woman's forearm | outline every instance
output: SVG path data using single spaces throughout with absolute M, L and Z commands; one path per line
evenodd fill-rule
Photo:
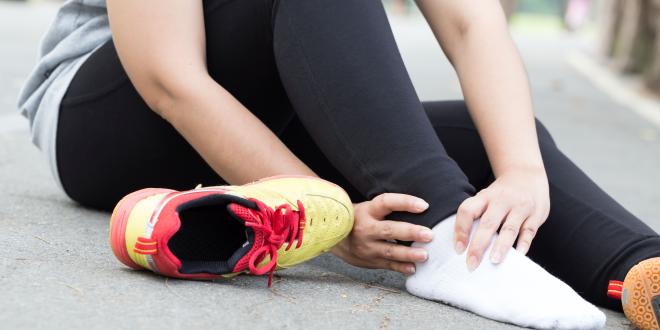
M 241 184 L 268 176 L 280 174 L 313 174 L 274 134 L 239 102 L 209 76 L 206 65 L 206 46 L 202 3 L 178 0 L 108 0 L 107 4 L 113 39 L 120 59 L 131 81 L 147 104 L 156 112 L 173 125 L 176 129 L 196 150 L 215 171 L 230 184 Z
M 159 111 L 196 150 L 215 171 L 230 184 L 242 184 L 268 176 L 286 174 L 316 175 L 303 163 L 260 121 L 253 115 L 237 100 L 208 76 L 203 76 L 194 84 L 196 88 L 170 98 L 171 102 Z
M 526 73 L 519 55 L 508 34 L 502 33 L 487 35 L 486 31 L 475 29 L 464 37 L 461 55 L 454 63 L 460 78 L 462 89 L 471 114 L 482 138 L 496 176 L 510 169 L 524 168 L 542 168 L 543 166 L 537 139 L 531 96 Z
M 506 21 L 497 1 L 458 2 L 454 1 L 418 1 L 438 40 L 458 73 L 463 93 L 471 115 L 480 133 L 496 177 L 505 171 L 526 168 L 544 170 L 537 139 L 531 96 L 527 76 L 521 59 L 509 34 Z

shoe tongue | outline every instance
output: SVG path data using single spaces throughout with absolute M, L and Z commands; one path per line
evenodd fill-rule
M 263 234 L 260 232 L 255 232 L 250 228 L 246 226 L 246 232 L 247 240 L 243 247 L 236 251 L 230 260 L 235 262 L 233 269 L 234 272 L 242 271 L 248 268 L 249 259 L 264 243 Z M 244 223 L 259 223 L 259 220 L 255 214 L 254 210 L 239 204 L 231 203 L 226 208 L 235 219 Z

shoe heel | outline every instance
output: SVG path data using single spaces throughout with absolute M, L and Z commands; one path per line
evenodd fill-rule
M 109 242 L 113 252 L 117 259 L 127 266 L 137 270 L 143 268 L 130 258 L 126 244 L 126 233 L 127 223 L 132 210 L 137 203 L 148 197 L 169 192 L 169 190 L 154 188 L 147 188 L 132 193 L 126 196 L 119 201 L 112 213 L 110 223 Z
M 643 261 L 634 266 L 628 273 L 624 281 L 623 290 L 621 299 L 625 314 L 634 326 L 642 330 L 660 330 L 660 258 L 652 258 Z

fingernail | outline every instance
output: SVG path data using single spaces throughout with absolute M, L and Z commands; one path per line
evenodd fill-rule
M 491 262 L 495 264 L 499 264 L 501 262 L 502 258 L 502 256 L 500 252 L 496 251 L 492 253 L 491 258 Z
M 470 256 L 467 263 L 468 269 L 471 273 L 473 271 L 477 268 L 478 264 L 478 260 L 476 256 Z
M 465 246 L 463 242 L 461 241 L 457 241 L 455 244 L 455 250 L 457 254 L 462 254 L 464 252 L 465 248 Z
M 433 238 L 433 233 L 431 230 L 427 229 L 420 231 L 419 235 L 421 240 L 425 242 L 428 242 L 432 240 Z
M 517 250 L 524 255 L 526 255 L 528 251 L 528 247 L 526 246 L 519 246 L 518 245 Z
M 413 274 L 417 271 L 416 270 L 414 266 L 410 266 L 406 268 L 407 273 L 412 275 Z
M 420 211 L 422 211 L 426 210 L 429 206 L 429 204 L 423 200 L 419 199 L 415 202 L 415 207 Z
M 416 251 L 414 254 L 415 259 L 418 261 L 426 261 L 428 257 L 428 253 L 426 251 L 422 250 L 423 251 Z

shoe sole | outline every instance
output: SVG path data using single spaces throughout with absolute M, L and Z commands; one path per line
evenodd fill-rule
M 147 198 L 155 195 L 162 194 L 167 191 L 166 189 L 152 188 L 147 188 L 131 193 L 120 200 L 113 211 L 110 222 L 109 242 L 113 252 L 117 259 L 127 266 L 136 269 L 142 269 L 144 268 L 133 261 L 129 255 L 126 243 L 126 230 L 129 217 L 135 205 L 139 202 Z
M 633 267 L 628 273 L 624 281 L 623 286 L 622 303 L 625 314 L 632 323 L 638 328 L 642 330 L 659 330 L 660 318 L 660 258 L 651 258 L 643 261 Z

